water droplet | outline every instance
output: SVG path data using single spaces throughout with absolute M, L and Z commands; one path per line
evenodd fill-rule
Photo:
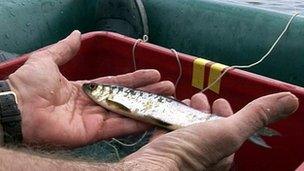
M 63 14 L 64 13 L 61 9 L 60 13 Z
M 30 23 L 26 23 L 26 26 L 29 27 L 30 25 Z
M 4 34 L 4 36 L 7 40 L 8 39 L 11 37 L 7 34 Z
M 15 17 L 16 16 L 14 12 L 10 11 L 9 12 L 12 17 Z

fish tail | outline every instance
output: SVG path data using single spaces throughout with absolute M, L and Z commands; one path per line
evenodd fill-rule
M 258 131 L 259 136 L 260 135 L 269 137 L 278 136 L 282 136 L 281 133 L 280 133 L 277 131 L 271 128 L 265 127 L 263 128 Z
M 265 127 L 261 129 L 252 136 L 249 138 L 249 142 L 250 141 L 255 144 L 262 147 L 266 148 L 270 148 L 272 147 L 268 145 L 265 141 L 266 140 L 263 140 L 261 136 L 271 137 L 276 136 L 281 136 L 281 134 L 277 131 L 273 129 L 266 127 Z
M 250 141 L 255 144 L 262 147 L 267 148 L 271 148 L 271 146 L 270 146 L 263 140 L 261 136 L 256 133 L 250 137 L 249 140 Z

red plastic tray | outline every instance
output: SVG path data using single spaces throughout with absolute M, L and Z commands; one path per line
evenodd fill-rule
M 304 88 L 254 74 L 241 70 L 235 69 L 230 71 L 222 78 L 219 94 L 213 92 L 208 90 L 206 93 L 212 102 L 217 98 L 225 98 L 230 101 L 235 112 L 252 100 L 261 96 L 276 92 L 287 91 L 294 93 L 300 99 L 300 107 L 296 114 L 281 122 L 271 125 L 271 127 L 279 131 L 284 136 L 264 139 L 274 148 L 270 149 L 264 149 L 247 142 L 237 154 L 234 165 L 234 169 L 239 170 L 295 170 L 304 160 L 304 106 L 301 104 L 304 99 Z M 102 76 L 115 75 L 133 71 L 132 48 L 136 40 L 115 33 L 105 32 L 92 32 L 82 36 L 82 44 L 81 49 L 77 55 L 68 63 L 60 68 L 63 73 L 69 80 L 90 79 Z M 136 49 L 136 57 L 138 68 L 154 68 L 161 72 L 163 80 L 170 80 L 174 82 L 177 79 L 179 71 L 176 58 L 171 50 L 147 43 L 140 43 Z M 200 90 L 192 86 L 193 63 L 196 58 L 185 54 L 179 53 L 179 55 L 183 69 L 183 76 L 177 88 L 177 95 L 179 99 L 188 98 Z M 24 55 L 15 60 L 0 64 L 0 77 L 3 79 L 13 72 L 24 63 L 29 55 Z M 208 81 L 208 76 L 212 62 L 206 65 L 204 77 L 203 79 Z

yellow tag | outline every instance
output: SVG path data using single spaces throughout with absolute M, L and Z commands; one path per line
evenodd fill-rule
M 218 63 L 216 63 L 212 65 L 210 69 L 210 73 L 208 82 L 208 86 L 209 86 L 214 83 L 214 85 L 210 87 L 210 91 L 211 90 L 216 93 L 219 94 L 220 91 L 221 79 L 219 80 L 215 83 L 214 82 L 221 75 L 223 70 L 227 67 L 228 67 L 228 66 Z
M 205 65 L 211 61 L 205 59 L 199 58 L 198 58 L 194 60 L 193 65 L 192 83 L 192 86 L 195 87 L 199 89 L 203 89 L 204 87 L 204 81 L 205 69 Z

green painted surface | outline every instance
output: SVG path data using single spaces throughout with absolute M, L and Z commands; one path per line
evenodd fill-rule
M 0 39 L 1 37 L 0 45 L 0 49 L 10 52 L 23 53 L 31 51 L 57 41 L 69 34 L 72 30 L 77 29 L 84 31 L 88 31 L 90 27 L 94 24 L 93 19 L 95 12 L 95 8 L 96 0 L 5 0 L 0 1 Z
M 215 1 L 201 0 L 143 0 L 148 16 L 151 42 L 165 47 L 174 48 L 179 51 L 201 57 L 203 57 L 230 65 L 236 64 L 241 65 L 253 62 L 260 58 L 266 52 L 285 26 L 291 16 L 286 14 L 258 9 L 250 7 L 234 5 Z M 10 0 L 6 1 L 0 1 L 0 20 L 1 24 L 0 31 L 0 49 L 10 52 L 21 53 L 25 53 L 55 42 L 66 36 L 74 29 L 78 29 L 84 32 L 94 30 L 96 24 L 95 20 L 99 16 L 95 16 L 97 8 L 100 9 L 97 4 L 97 0 L 56 0 L 52 1 L 42 0 Z M 249 70 L 256 73 L 295 84 L 300 85 L 304 85 L 304 77 L 301 76 L 304 65 L 304 17 L 297 17 L 284 37 L 272 55 L 263 63 Z
M 286 14 L 246 7 L 228 4 L 214 1 L 198 0 L 143 0 L 147 12 L 150 31 L 150 41 L 157 44 L 170 48 L 174 48 L 179 51 L 197 56 L 203 57 L 230 65 L 240 65 L 252 63 L 264 55 L 284 28 L 291 16 Z M 297 17 L 284 37 L 272 55 L 263 63 L 249 70 L 269 77 L 300 85 L 304 85 L 304 79 L 302 72 L 304 65 L 304 17 Z

